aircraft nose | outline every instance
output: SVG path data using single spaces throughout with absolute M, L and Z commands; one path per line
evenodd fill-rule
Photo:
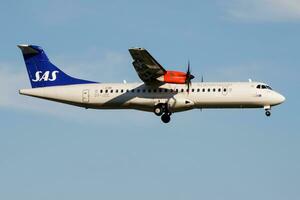
M 278 93 L 277 96 L 277 100 L 279 104 L 283 103 L 285 101 L 285 97 L 282 95 Z

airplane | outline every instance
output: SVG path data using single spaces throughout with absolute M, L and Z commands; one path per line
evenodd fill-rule
M 129 51 L 133 59 L 133 65 L 139 77 L 144 82 L 136 83 L 103 83 L 75 78 L 68 75 L 50 62 L 45 52 L 40 46 L 24 44 L 17 46 L 21 49 L 32 88 L 19 90 L 20 94 L 85 108 L 98 109 L 133 109 L 143 111 L 152 112 L 156 115 L 161 117 L 162 122 L 169 123 L 173 113 L 195 109 L 226 108 L 263 108 L 267 117 L 271 116 L 271 107 L 281 104 L 285 101 L 285 97 L 272 89 L 269 85 L 261 82 L 253 82 L 250 80 L 247 82 L 204 82 L 192 83 L 191 80 L 195 77 L 191 74 L 189 61 L 186 72 L 174 71 L 167 70 L 155 60 L 147 50 L 143 48 L 130 48 Z

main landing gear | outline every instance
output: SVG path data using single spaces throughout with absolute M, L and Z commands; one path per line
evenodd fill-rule
M 164 104 L 160 103 L 162 104 L 158 104 L 154 107 L 154 111 L 155 115 L 160 116 L 161 116 L 161 120 L 165 123 L 169 123 L 171 119 L 170 117 L 171 115 L 170 109 L 169 111 L 167 104 Z

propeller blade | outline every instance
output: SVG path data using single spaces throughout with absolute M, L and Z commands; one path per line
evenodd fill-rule
M 190 61 L 188 59 L 188 65 L 187 74 L 190 75 Z
M 190 62 L 188 59 L 188 65 L 186 75 L 186 81 L 188 92 L 189 93 L 190 88 L 191 84 L 191 80 L 195 78 L 194 77 L 191 73 L 190 66 Z

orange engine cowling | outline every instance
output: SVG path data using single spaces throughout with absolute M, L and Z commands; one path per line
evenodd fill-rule
M 186 73 L 177 71 L 166 71 L 163 77 L 164 77 L 164 80 L 162 80 L 166 83 L 184 84 L 186 83 L 187 75 Z

